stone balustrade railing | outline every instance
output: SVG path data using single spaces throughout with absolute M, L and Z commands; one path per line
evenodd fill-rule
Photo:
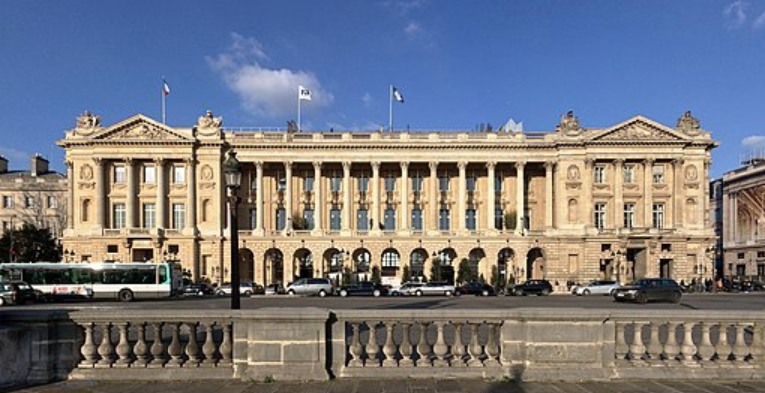
M 363 377 L 471 377 L 539 380 L 671 379 L 676 378 L 723 379 L 765 379 L 765 312 L 663 310 L 638 306 L 613 310 L 567 309 L 493 309 L 489 310 L 419 309 L 331 310 L 315 308 L 279 308 L 235 311 L 221 310 L 158 311 L 109 309 L 84 311 L 0 311 L 0 380 L 26 378 L 23 382 L 43 382 L 61 378 L 138 380 L 235 378 L 249 380 L 307 380 Z M 9 348 L 16 352 L 32 354 L 26 357 L 12 354 Z M 422 299 L 437 306 L 439 299 Z

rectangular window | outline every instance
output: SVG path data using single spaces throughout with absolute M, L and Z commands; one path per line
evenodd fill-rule
M 476 173 L 472 173 L 466 177 L 466 188 L 467 192 L 475 192 L 476 188 L 477 179 L 476 178 Z
M 276 229 L 281 231 L 285 229 L 286 227 L 286 211 L 283 207 L 279 207 L 276 211 Z
M 112 229 L 120 229 L 125 227 L 126 219 L 126 212 L 124 203 L 115 203 L 113 206 L 113 218 Z
M 421 192 L 423 187 L 423 177 L 421 173 L 422 172 L 416 171 L 413 173 L 412 182 L 412 188 L 413 192 Z
M 475 230 L 476 228 L 476 211 L 474 207 L 469 207 L 466 211 L 466 228 L 469 230 Z
M 495 206 L 494 215 L 494 225 L 495 229 L 501 230 L 503 229 L 504 213 L 500 204 Z
M 653 183 L 656 184 L 664 184 L 664 166 L 662 165 L 654 165 L 653 168 Z
M 57 200 L 55 196 L 48 196 L 47 199 L 47 208 L 52 209 L 58 208 L 57 207 Z
M 341 211 L 342 210 L 337 207 L 333 207 L 330 211 L 330 230 L 340 230 L 341 228 Z
M 419 206 L 415 206 L 412 210 L 411 215 L 411 228 L 415 231 L 422 231 L 422 211 L 420 207 Z
M 313 174 L 307 174 L 305 178 L 304 179 L 304 191 L 314 191 L 314 179 Z
M 368 192 L 369 188 L 369 178 L 367 174 L 363 172 L 358 175 L 357 179 L 357 183 L 358 191 L 361 192 Z
M 663 203 L 653 204 L 653 228 L 657 228 L 660 229 L 664 227 L 664 215 L 665 207 Z
M 395 191 L 395 185 L 396 179 L 393 174 L 390 173 L 386 175 L 385 180 L 385 191 L 387 192 L 391 192 Z
M 172 206 L 173 213 L 172 226 L 173 229 L 183 229 L 185 225 L 185 204 L 179 203 L 174 203 Z
M 442 193 L 449 190 L 449 179 L 450 181 L 449 174 L 446 172 L 441 172 L 441 174 L 439 174 L 439 189 Z
M 364 231 L 370 230 L 369 229 L 369 221 L 368 210 L 365 208 L 361 208 L 357 210 L 357 230 Z
M 156 226 L 155 213 L 155 203 L 147 203 L 143 205 L 143 228 L 153 228 Z
M 596 166 L 594 169 L 594 183 L 599 184 L 604 184 L 606 181 L 606 170 L 605 166 Z
M 627 165 L 623 167 L 624 173 L 624 183 L 627 184 L 634 184 L 635 182 L 635 166 L 633 165 Z
M 450 222 L 450 212 L 448 208 L 441 208 L 439 211 L 439 230 L 443 231 L 447 231 L 451 229 Z
M 253 208 L 249 208 L 248 213 L 249 229 L 255 229 L 257 225 L 257 209 Z
M 633 228 L 635 225 L 635 203 L 624 203 L 624 228 Z
M 277 182 L 277 191 L 282 192 L 286 190 L 286 179 L 285 174 L 281 172 L 277 172 L 276 176 Z
M 594 224 L 595 228 L 600 229 L 605 229 L 606 207 L 605 203 L 596 203 L 594 211 Z
M 304 230 L 312 230 L 315 228 L 314 223 L 314 210 L 310 209 L 305 209 L 303 212 L 303 217 L 305 224 Z
M 13 197 L 11 196 L 6 196 L 3 196 L 3 208 L 12 208 L 13 206 Z
M 252 175 L 250 178 L 250 189 L 252 193 L 256 193 L 258 188 L 257 176 L 256 175 Z
M 143 169 L 143 175 L 144 183 L 147 184 L 155 184 L 156 180 L 155 166 L 144 166 Z
M 335 172 L 331 175 L 330 181 L 331 191 L 334 192 L 340 192 L 342 188 L 342 177 L 340 177 L 339 173 Z
M 498 193 L 502 191 L 503 183 L 503 178 L 501 173 L 497 173 L 495 176 L 494 183 L 495 181 L 494 187 L 495 193 Z
M 119 165 L 121 166 L 115 166 L 114 169 L 114 182 L 117 183 L 125 183 L 127 178 L 126 173 L 126 168 L 127 167 Z
M 25 204 L 25 208 L 34 208 L 36 204 L 35 202 L 35 198 L 30 196 L 28 196 L 24 198 Z
M 184 166 L 176 165 L 178 166 L 173 166 L 173 180 L 175 184 L 185 184 L 185 174 L 186 174 Z
M 393 206 L 388 205 L 384 212 L 384 227 L 383 229 L 388 231 L 392 231 L 396 229 L 396 212 Z

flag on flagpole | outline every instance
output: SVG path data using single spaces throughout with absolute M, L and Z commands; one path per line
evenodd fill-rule
M 301 85 L 299 85 L 299 95 L 298 93 L 299 100 L 304 100 L 311 101 L 311 92 L 307 89 Z
M 404 98 L 400 91 L 394 86 L 393 89 L 393 96 L 397 102 L 404 103 Z
M 165 96 L 169 95 L 170 91 L 170 88 L 167 82 L 163 79 L 163 92 Z

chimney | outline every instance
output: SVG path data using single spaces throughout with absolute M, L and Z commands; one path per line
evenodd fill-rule
M 30 170 L 31 176 L 35 177 L 39 175 L 47 173 L 49 170 L 49 162 L 39 154 L 35 154 L 31 159 L 31 166 Z
M 8 161 L 5 157 L 1 156 L 0 157 L 0 173 L 7 173 L 8 171 Z

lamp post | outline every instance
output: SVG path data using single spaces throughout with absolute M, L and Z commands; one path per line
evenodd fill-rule
M 712 282 L 711 289 L 712 292 L 716 292 L 717 287 L 716 282 L 717 278 L 716 271 L 716 264 L 717 250 L 716 245 L 713 244 L 706 249 L 706 254 L 710 261 L 711 267 Z
M 230 225 L 231 257 L 231 284 L 232 288 L 231 309 L 236 310 L 240 309 L 240 286 L 239 267 L 238 244 L 238 229 L 237 208 L 239 201 L 237 194 L 241 184 L 241 164 L 236 158 L 236 153 L 230 150 L 226 159 L 223 164 L 223 168 L 228 194 L 227 198 L 229 207 Z

